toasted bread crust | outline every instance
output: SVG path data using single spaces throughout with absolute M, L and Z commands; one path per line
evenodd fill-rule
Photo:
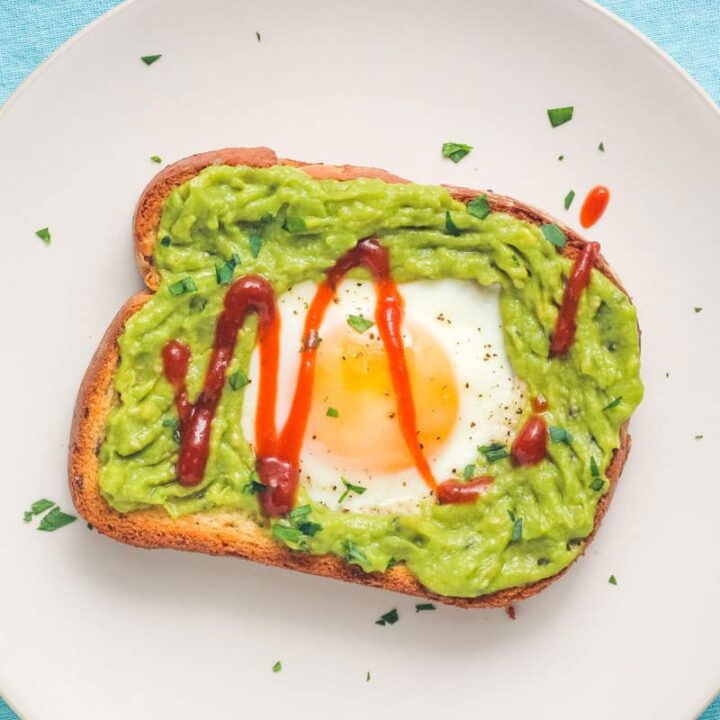
M 69 479 L 73 500 L 80 514 L 101 533 L 120 541 L 144 548 L 169 548 L 240 557 L 262 563 L 400 592 L 438 602 L 466 608 L 506 607 L 540 592 L 566 572 L 569 566 L 551 577 L 532 583 L 473 598 L 461 598 L 438 595 L 425 589 L 404 566 L 396 566 L 383 573 L 366 573 L 359 567 L 334 556 L 316 556 L 288 549 L 276 542 L 250 519 L 238 513 L 224 512 L 199 513 L 172 520 L 161 507 L 122 514 L 110 507 L 100 493 L 98 452 L 103 440 L 107 416 L 114 403 L 113 377 L 119 362 L 118 340 L 129 317 L 139 310 L 152 294 L 146 291 L 133 296 L 116 315 L 101 342 L 83 379 L 76 402 L 70 438 Z M 390 182 L 409 182 L 380 169 L 310 164 L 279 158 L 269 148 L 229 148 L 191 156 L 165 168 L 149 184 L 139 199 L 133 224 L 136 259 L 147 286 L 154 291 L 160 280 L 151 261 L 164 200 L 171 191 L 211 164 L 242 165 L 265 167 L 281 164 L 297 167 L 316 178 L 346 180 L 362 177 L 374 177 Z M 586 243 L 575 231 L 540 211 L 508 197 L 486 192 L 490 207 L 535 224 L 553 222 L 562 228 L 568 239 L 563 253 L 573 258 Z M 614 453 L 606 474 L 609 482 L 608 492 L 599 500 L 592 532 L 585 541 L 583 551 L 589 546 L 608 508 L 630 449 L 631 442 L 626 423 L 621 429 L 621 445 Z M 467 188 L 446 187 L 453 197 L 465 203 L 482 193 Z M 594 266 L 626 292 L 601 255 Z

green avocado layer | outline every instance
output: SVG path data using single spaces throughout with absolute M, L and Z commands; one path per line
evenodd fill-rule
M 571 264 L 537 227 L 500 212 L 479 220 L 442 188 L 364 179 L 343 182 L 313 179 L 289 166 L 264 169 L 212 166 L 176 190 L 166 199 L 154 259 L 162 281 L 156 294 L 129 320 L 119 341 L 121 361 L 114 383 L 120 402 L 110 414 L 100 455 L 100 486 L 105 499 L 121 513 L 161 504 L 172 517 L 199 511 L 247 513 L 276 538 L 297 551 L 338 554 L 368 571 L 380 571 L 401 562 L 432 592 L 469 598 L 548 577 L 566 567 L 580 552 L 583 539 L 591 532 L 597 503 L 608 487 L 604 473 L 619 442 L 619 429 L 642 399 L 636 312 L 625 294 L 596 270 L 579 306 L 576 340 L 567 358 L 548 360 L 548 347 Z M 506 349 L 515 374 L 527 384 L 529 398 L 541 393 L 548 401 L 547 424 L 568 431 L 561 442 L 548 441 L 548 459 L 533 467 L 514 467 L 508 458 L 489 463 L 481 452 L 474 458 L 458 458 L 458 468 L 474 461 L 480 473 L 493 475 L 496 481 L 473 505 L 438 505 L 430 497 L 415 515 L 344 513 L 310 500 L 301 488 L 299 504 L 308 504 L 310 513 L 269 523 L 261 517 L 251 481 L 254 451 L 241 432 L 242 389 L 228 383 L 213 423 L 210 454 L 204 481 L 197 487 L 180 487 L 174 475 L 178 449 L 173 391 L 163 374 L 161 351 L 166 342 L 177 338 L 192 349 L 188 386 L 192 402 L 201 390 L 229 277 L 258 272 L 270 279 L 278 295 L 303 280 L 320 281 L 328 268 L 360 239 L 375 234 L 390 251 L 394 279 L 401 283 L 421 279 L 454 278 L 501 285 L 500 306 Z M 248 368 L 257 323 L 251 316 L 240 333 L 229 375 Z M 518 419 L 518 429 L 532 411 L 529 405 Z

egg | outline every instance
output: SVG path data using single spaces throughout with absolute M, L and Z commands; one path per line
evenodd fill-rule
M 301 483 L 311 498 L 333 508 L 367 512 L 412 513 L 431 491 L 415 467 L 400 430 L 387 357 L 374 324 L 375 288 L 372 282 L 346 279 L 339 285 L 335 301 L 329 307 L 320 330 L 312 403 L 300 459 Z M 476 460 L 478 446 L 509 440 L 522 406 L 523 386 L 514 376 L 504 350 L 497 287 L 483 287 L 471 281 L 446 279 L 417 281 L 400 285 L 405 311 L 402 332 L 417 421 L 418 438 L 437 482 L 462 475 L 464 467 Z M 276 423 L 282 427 L 292 402 L 299 362 L 304 319 L 317 287 L 309 281 L 278 297 L 281 335 Z M 256 349 L 251 359 L 242 419 L 244 435 L 253 441 L 259 359 Z M 364 491 L 353 490 L 350 486 L 360 486 Z

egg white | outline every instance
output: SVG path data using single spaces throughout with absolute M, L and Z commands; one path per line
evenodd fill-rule
M 475 460 L 478 445 L 508 441 L 522 407 L 523 385 L 513 374 L 505 352 L 498 302 L 499 287 L 483 287 L 472 281 L 444 279 L 401 284 L 400 290 L 405 302 L 404 343 L 411 347 L 413 339 L 406 326 L 420 326 L 431 335 L 451 360 L 458 388 L 459 406 L 458 420 L 443 445 L 426 456 L 435 476 L 440 481 L 462 474 L 463 468 Z M 372 473 L 343 466 L 343 459 L 306 440 L 301 456 L 301 483 L 313 499 L 335 509 L 345 488 L 340 478 L 367 488 L 363 494 L 348 493 L 343 500 L 341 508 L 353 511 L 408 513 L 416 510 L 420 501 L 431 492 L 414 467 L 391 473 Z M 317 287 L 308 281 L 277 298 L 281 321 L 281 347 L 276 414 L 277 426 L 282 428 L 292 401 L 300 358 L 299 351 L 307 308 Z M 374 320 L 375 286 L 369 281 L 344 280 L 338 288 L 337 302 L 330 305 L 320 331 L 321 338 L 339 324 L 346 325 L 350 313 Z M 251 361 L 242 417 L 242 428 L 246 437 L 253 443 L 259 367 L 258 353 L 255 349 Z

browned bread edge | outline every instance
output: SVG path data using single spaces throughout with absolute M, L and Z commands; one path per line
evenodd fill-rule
M 118 340 L 129 317 L 140 309 L 152 293 L 145 291 L 132 297 L 117 314 L 104 336 L 86 372 L 78 394 L 72 423 L 69 458 L 69 482 L 74 503 L 80 514 L 101 533 L 119 541 L 145 548 L 169 548 L 240 557 L 262 563 L 400 592 L 430 600 L 466 608 L 505 607 L 538 593 L 560 577 L 568 568 L 547 579 L 473 598 L 462 598 L 437 595 L 424 588 L 404 566 L 396 566 L 383 573 L 366 573 L 359 567 L 334 556 L 315 556 L 289 549 L 276 542 L 251 520 L 237 513 L 222 512 L 200 513 L 172 520 L 161 507 L 121 514 L 110 507 L 100 494 L 98 452 L 103 440 L 107 416 L 115 401 L 113 377 L 119 362 Z M 163 202 L 171 191 L 211 164 L 242 165 L 265 167 L 281 164 L 298 167 L 314 177 L 346 180 L 361 177 L 374 177 L 390 182 L 408 182 L 381 169 L 350 166 L 330 166 L 280 159 L 269 148 L 228 148 L 191 156 L 165 168 L 148 185 L 139 199 L 133 224 L 136 258 L 141 272 L 149 288 L 155 290 L 159 281 L 152 259 Z M 562 252 L 572 258 L 586 242 L 576 232 L 543 212 L 508 197 L 486 192 L 490 207 L 535 224 L 553 222 L 564 230 L 569 240 Z M 583 553 L 594 537 L 610 503 L 632 443 L 625 424 L 621 429 L 621 445 L 614 453 L 607 471 L 609 490 L 598 502 L 593 531 L 584 542 Z M 457 187 L 447 187 L 453 197 L 467 203 L 481 192 Z M 595 266 L 625 292 L 604 258 L 600 255 Z

